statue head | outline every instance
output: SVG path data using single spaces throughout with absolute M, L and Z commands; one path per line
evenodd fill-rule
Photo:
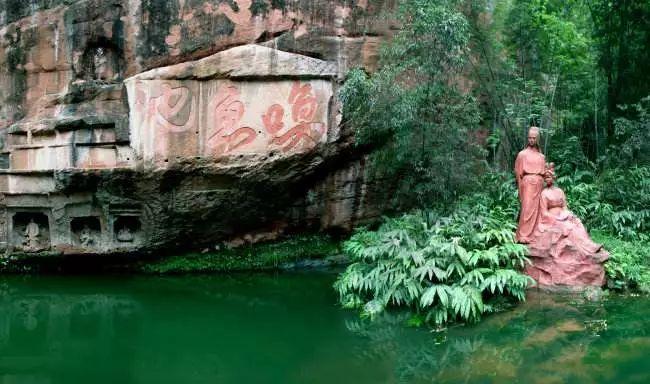
M 539 128 L 535 126 L 531 126 L 529 129 L 527 139 L 527 145 L 530 147 L 538 148 L 539 136 Z

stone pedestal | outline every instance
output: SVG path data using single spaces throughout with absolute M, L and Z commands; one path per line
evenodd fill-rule
M 526 269 L 526 273 L 532 277 L 541 286 L 603 286 L 605 282 L 605 275 L 603 264 L 609 257 L 608 252 L 598 245 L 593 243 L 588 239 L 590 247 L 580 243 L 580 239 L 572 234 L 570 229 L 554 226 L 537 233 L 533 242 L 528 245 L 531 263 Z

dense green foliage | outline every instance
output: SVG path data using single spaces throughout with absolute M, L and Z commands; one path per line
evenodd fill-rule
M 525 288 L 533 281 L 519 272 L 526 263 L 526 247 L 514 242 L 516 206 L 512 204 L 517 194 L 510 182 L 497 182 L 492 190 L 497 199 L 490 198 L 488 194 L 477 194 L 462 199 L 451 215 L 441 217 L 432 212 L 410 214 L 394 219 L 387 219 L 377 231 L 360 230 L 343 246 L 354 262 L 340 277 L 335 285 L 345 306 L 362 308 L 364 314 L 373 316 L 390 306 L 407 308 L 415 312 L 422 321 L 439 325 L 457 320 L 473 322 L 478 320 L 483 313 L 493 311 L 495 302 L 504 297 L 523 301 Z M 488 182 L 496 182 L 496 177 Z
M 164 274 L 193 273 L 272 269 L 307 260 L 318 260 L 337 255 L 341 253 L 339 242 L 329 237 L 320 235 L 309 235 L 292 237 L 278 242 L 246 245 L 235 248 L 224 248 L 218 251 L 212 251 L 204 253 L 188 254 L 167 257 L 154 261 L 144 262 L 135 267 L 135 270 L 143 273 Z
M 628 169 L 611 169 L 597 175 L 592 172 L 578 170 L 571 174 L 559 178 L 558 182 L 565 190 L 569 204 L 569 208 L 581 218 L 587 227 L 593 230 L 600 230 L 616 236 L 622 239 L 646 241 L 650 240 L 649 232 L 650 226 L 650 167 L 636 167 Z
M 480 169 L 478 162 L 480 149 L 472 139 L 471 132 L 478 122 L 478 109 L 474 99 L 458 90 L 455 81 L 462 71 L 468 55 L 469 27 L 466 18 L 455 7 L 456 1 L 407 0 L 401 3 L 399 17 L 404 27 L 381 52 L 381 69 L 370 77 L 361 70 L 351 70 L 341 93 L 344 119 L 356 129 L 358 144 L 373 146 L 375 150 L 371 157 L 372 168 L 376 173 L 376 177 L 394 181 L 393 186 L 385 191 L 392 199 L 393 206 L 403 209 L 415 207 L 424 208 L 436 201 L 449 201 L 463 192 Z
M 628 112 L 628 117 L 617 117 L 614 122 L 615 134 L 618 144 L 610 146 L 607 157 L 603 159 L 608 167 L 619 166 L 650 164 L 650 96 L 646 96 L 637 103 L 630 106 L 621 106 L 621 110 Z
M 650 77 L 647 70 L 650 59 L 650 0 L 593 0 L 585 2 L 589 7 L 590 14 L 593 21 L 591 32 L 598 51 L 598 62 L 604 81 L 603 97 L 606 101 L 605 110 L 607 117 L 607 144 L 619 144 L 614 123 L 616 118 L 629 116 L 625 110 L 619 110 L 617 106 L 634 104 L 644 97 L 650 95 Z
M 605 265 L 608 281 L 608 286 L 615 289 L 627 289 L 638 290 L 646 293 L 650 293 L 650 242 L 646 241 L 626 241 L 606 233 L 598 232 L 593 232 L 593 239 L 603 244 L 610 253 L 610 258 Z
M 523 147 L 528 126 L 534 124 L 540 126 L 545 133 L 566 132 L 567 128 L 582 124 L 593 113 L 594 77 L 597 72 L 596 57 L 590 37 L 586 31 L 590 22 L 587 9 L 582 1 L 573 1 L 508 0 L 496 2 L 493 12 L 486 11 L 487 1 L 473 1 L 472 12 L 469 16 L 473 26 L 473 42 L 475 58 L 470 76 L 477 80 L 476 91 L 480 99 L 484 101 L 482 111 L 485 128 L 489 130 L 493 161 L 500 166 L 511 167 L 516 152 Z M 541 147 L 547 148 L 551 136 L 547 135 Z
M 565 148 L 565 156 L 548 156 L 559 163 L 583 160 L 579 167 L 597 174 L 603 170 L 650 163 L 649 124 L 650 83 L 645 68 L 650 36 L 650 1 L 613 3 L 605 0 L 504 0 L 493 2 L 482 0 L 401 0 L 398 15 L 402 28 L 381 51 L 380 69 L 371 75 L 358 68 L 350 72 L 341 92 L 344 121 L 355 129 L 358 145 L 372 147 L 371 168 L 378 179 L 391 180 L 392 188 L 386 188 L 392 207 L 399 211 L 411 208 L 429 209 L 432 204 L 444 205 L 475 189 L 477 176 L 488 170 L 511 170 L 516 153 L 524 146 L 528 127 L 533 124 L 542 127 L 542 152 L 554 154 Z M 629 47 L 621 43 L 626 37 L 632 39 Z M 625 94 L 626 86 L 634 91 Z
M 475 90 L 482 103 L 482 115 L 485 127 L 490 131 L 491 143 L 494 147 L 493 160 L 502 166 L 510 166 L 515 153 L 523 146 L 527 127 L 531 124 L 540 125 L 545 135 L 543 143 L 544 152 L 554 144 L 572 136 L 578 137 L 580 146 L 593 162 L 605 160 L 632 132 L 621 135 L 617 122 L 619 118 L 637 118 L 635 110 L 623 106 L 639 103 L 642 98 L 650 94 L 650 78 L 647 74 L 648 46 L 650 39 L 650 1 L 568 0 L 504 0 L 495 2 L 493 8 L 488 1 L 470 0 L 468 16 L 473 29 L 472 40 L 474 58 L 470 76 L 477 81 Z
M 511 172 L 516 153 L 524 147 L 529 125 L 542 127 L 541 151 L 556 164 L 559 186 L 565 190 L 570 208 L 612 253 L 606 268 L 611 288 L 648 290 L 650 235 L 650 95 L 650 77 L 646 72 L 650 38 L 650 1 L 561 0 L 444 1 L 402 0 L 399 15 L 402 28 L 382 51 L 379 71 L 370 76 L 361 70 L 351 70 L 341 93 L 344 121 L 354 127 L 358 144 L 372 149 L 371 167 L 379 178 L 390 180 L 386 189 L 397 212 L 416 207 L 420 210 L 384 222 L 380 228 L 358 232 L 343 246 L 354 262 L 335 284 L 344 305 L 362 308 L 363 313 L 373 316 L 388 307 L 407 307 L 426 322 L 473 321 L 492 308 L 492 301 L 507 297 L 521 299 L 528 280 L 520 272 L 525 260 L 525 248 L 512 242 L 519 204 L 512 177 L 500 172 Z

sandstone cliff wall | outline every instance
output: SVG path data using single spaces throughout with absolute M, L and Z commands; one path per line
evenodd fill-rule
M 358 222 L 378 215 L 372 197 L 375 186 L 367 181 L 362 154 L 355 153 L 350 132 L 342 124 L 336 94 L 346 70 L 353 66 L 375 69 L 379 42 L 390 33 L 390 21 L 383 15 L 394 7 L 391 1 L 257 0 L 123 0 L 107 1 L 40 0 L 22 1 L 0 0 L 0 246 L 7 252 L 105 253 L 209 246 L 234 239 L 256 241 L 288 231 L 311 229 L 348 229 Z

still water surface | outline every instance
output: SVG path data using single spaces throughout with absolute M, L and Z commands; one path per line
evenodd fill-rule
M 336 275 L 332 273 L 299 273 L 295 274 L 169 277 L 102 277 L 98 276 L 20 277 L 1 277 L 0 287 L 0 383 L 339 383 L 568 383 L 650 383 L 650 298 L 612 296 L 598 303 L 586 302 L 575 296 L 553 296 L 531 293 L 528 302 L 509 312 L 493 315 L 478 325 L 453 327 L 441 334 L 402 326 L 400 316 L 386 316 L 370 325 L 359 320 L 355 313 L 338 308 L 331 285 Z

